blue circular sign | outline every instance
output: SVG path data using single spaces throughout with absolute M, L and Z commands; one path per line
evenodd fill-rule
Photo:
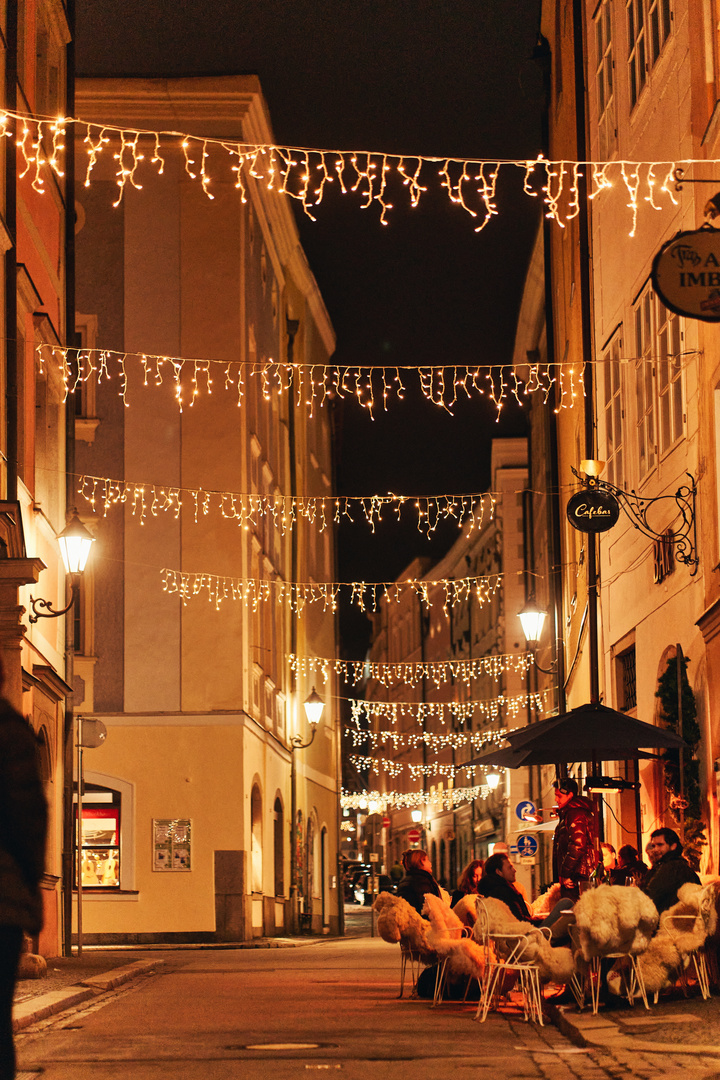
M 516 805 L 515 812 L 518 819 L 522 821 L 530 818 L 534 818 L 536 814 L 536 805 L 530 800 L 523 800 Z
M 517 839 L 518 854 L 522 857 L 533 857 L 537 854 L 538 848 L 538 841 L 536 837 L 530 834 L 521 834 Z

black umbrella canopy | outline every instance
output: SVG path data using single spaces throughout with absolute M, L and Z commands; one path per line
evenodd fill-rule
M 648 757 L 639 747 L 668 748 L 686 747 L 685 742 L 673 732 L 638 720 L 600 704 L 586 704 L 563 714 L 520 729 L 507 735 L 507 746 L 489 749 L 473 762 L 515 768 L 527 765 L 588 760 L 623 760 Z

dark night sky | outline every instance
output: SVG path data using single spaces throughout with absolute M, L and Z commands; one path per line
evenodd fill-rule
M 82 75 L 174 75 L 255 73 L 260 77 L 278 144 L 495 159 L 535 157 L 540 146 L 540 76 L 530 58 L 538 27 L 539 0 L 257 0 L 214 0 L 213 4 L 173 0 L 77 0 L 76 69 Z M 316 224 L 298 214 L 302 241 L 337 332 L 337 363 L 390 364 L 504 362 L 512 351 L 514 323 L 539 204 L 519 194 L 519 176 L 498 185 L 499 216 L 478 236 L 470 219 L 444 197 L 426 198 L 418 211 L 393 210 L 388 228 L 380 226 L 377 213 L 344 200 L 318 208 Z M 428 494 L 482 490 L 488 481 L 490 439 L 497 434 L 521 434 L 524 421 L 519 409 L 510 407 L 501 426 L 494 423 L 494 414 L 475 401 L 450 417 L 425 401 L 409 400 L 373 420 L 350 401 L 339 416 L 338 491 L 348 494 L 395 493 Z M 431 548 L 413 526 L 386 525 L 374 539 L 364 524 L 340 530 L 338 578 L 392 579 L 415 554 L 439 553 L 457 533 L 439 537 Z M 349 655 L 360 655 L 364 626 L 362 617 L 344 615 L 341 626 Z

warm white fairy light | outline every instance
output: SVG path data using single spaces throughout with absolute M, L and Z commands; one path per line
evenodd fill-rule
M 469 747 L 478 752 L 484 745 L 499 744 L 505 739 L 508 729 L 504 727 L 495 731 L 458 731 L 432 732 L 423 730 L 417 731 L 403 732 L 396 729 L 369 730 L 349 726 L 344 729 L 345 737 L 352 740 L 353 748 L 369 742 L 373 750 L 382 745 L 391 744 L 394 751 L 411 750 L 424 746 L 434 751 L 450 749 L 456 750 Z
M 534 663 L 534 653 L 527 652 L 496 655 L 492 654 L 467 660 L 432 660 L 417 662 L 378 662 L 367 660 L 348 660 L 301 656 L 289 653 L 288 660 L 292 671 L 302 678 L 319 677 L 326 683 L 334 673 L 353 685 L 373 681 L 385 687 L 400 685 L 413 686 L 420 685 L 424 679 L 437 687 L 461 682 L 468 687 L 480 677 L 488 677 L 498 681 L 503 674 L 515 674 L 523 676 Z
M 509 365 L 465 365 L 443 364 L 427 366 L 344 366 L 277 362 L 271 359 L 258 362 L 230 361 L 58 346 L 40 343 L 36 348 L 41 371 L 50 366 L 60 374 L 66 398 L 85 382 L 103 383 L 116 376 L 120 381 L 119 395 L 127 407 L 130 372 L 142 373 L 143 387 L 170 385 L 180 411 L 193 405 L 200 395 L 210 395 L 215 384 L 235 396 L 240 407 L 252 385 L 259 388 L 265 401 L 291 394 L 297 406 L 307 409 L 311 417 L 330 400 L 353 398 L 372 415 L 378 409 L 386 411 L 391 401 L 404 401 L 407 379 L 414 379 L 426 400 L 452 414 L 457 401 L 484 398 L 492 402 L 498 414 L 509 398 L 523 405 L 529 394 L 538 393 L 547 401 L 555 386 L 556 409 L 569 408 L 583 388 L 584 363 L 524 363 L 516 369 Z
M 264 603 L 288 604 L 295 613 L 301 613 L 306 606 L 322 605 L 323 610 L 335 612 L 343 595 L 362 612 L 377 611 L 381 600 L 385 598 L 390 602 L 399 602 L 405 592 L 412 592 L 425 607 L 440 606 L 445 613 L 452 607 L 467 602 L 471 597 L 480 605 L 487 603 L 501 588 L 504 574 L 453 579 L 447 578 L 431 580 L 415 579 L 387 582 L 287 582 L 279 578 L 274 580 L 233 577 L 197 572 L 187 572 L 161 568 L 163 591 L 180 597 L 184 605 L 194 598 L 204 594 L 217 611 L 225 601 L 243 602 L 254 610 Z
M 473 718 L 482 718 L 484 722 L 496 720 L 500 715 L 508 715 L 514 718 L 530 706 L 541 711 L 545 698 L 544 693 L 526 693 L 513 696 L 500 695 L 493 698 L 463 702 L 405 702 L 350 699 L 352 719 L 357 723 L 362 720 L 372 721 L 385 720 L 395 725 L 401 720 L 412 719 L 420 725 L 434 719 L 443 726 L 452 721 L 464 722 Z
M 386 224 L 398 194 L 404 194 L 413 209 L 432 185 L 445 191 L 450 202 L 464 210 L 477 223 L 474 230 L 479 233 L 498 212 L 496 192 L 501 173 L 511 168 L 523 170 L 523 190 L 532 197 L 543 196 L 547 217 L 562 227 L 579 213 L 580 179 L 587 173 L 593 180 L 593 198 L 612 185 L 614 176 L 626 185 L 634 232 L 639 199 L 654 200 L 657 171 L 665 171 L 666 179 L 658 193 L 675 203 L 668 180 L 679 166 L 686 169 L 696 164 L 720 166 L 719 159 L 686 159 L 645 161 L 580 162 L 569 160 L 548 161 L 542 154 L 534 159 L 473 159 L 423 155 L 403 156 L 384 152 L 297 148 L 170 132 L 105 125 L 70 117 L 50 118 L 6 110 L 0 116 L 1 133 L 14 136 L 24 162 L 23 176 L 29 173 L 36 191 L 45 191 L 44 174 L 62 173 L 63 138 L 69 124 L 80 129 L 87 154 L 84 182 L 87 187 L 101 162 L 101 151 L 113 141 L 118 206 L 128 185 L 140 191 L 146 170 L 156 177 L 163 176 L 166 154 L 180 150 L 188 177 L 199 184 L 210 200 L 213 175 L 220 183 L 230 178 L 245 202 L 250 184 L 263 184 L 267 190 L 294 198 L 313 221 L 327 189 L 334 184 L 343 195 L 356 196 L 362 209 L 377 207 L 381 224 Z M 42 145 L 47 133 L 53 149 L 48 156 Z
M 376 804 L 378 812 L 383 813 L 390 809 L 398 809 L 424 807 L 434 810 L 443 809 L 448 810 L 465 802 L 471 802 L 479 798 L 485 800 L 491 795 L 491 788 L 485 783 L 468 787 L 454 787 L 447 789 L 430 791 L 420 790 L 409 792 L 371 790 L 362 792 L 350 792 L 344 789 L 341 794 L 340 803 L 342 809 L 366 809 L 371 801 Z
M 141 524 L 166 513 L 178 519 L 184 506 L 190 510 L 196 524 L 203 517 L 216 513 L 226 519 L 235 521 L 244 530 L 257 529 L 268 518 L 283 536 L 303 519 L 321 532 L 342 521 L 357 522 L 363 518 L 373 532 L 380 523 L 391 516 L 399 521 L 408 509 L 417 519 L 417 530 L 430 537 L 441 522 L 453 521 L 469 535 L 494 517 L 497 496 L 490 492 L 464 495 L 406 496 L 393 494 L 362 496 L 308 496 L 296 497 L 279 494 L 249 494 L 226 490 L 178 487 L 120 480 L 107 477 L 80 475 L 77 484 L 77 494 L 86 500 L 94 513 L 106 515 L 115 506 L 126 506 Z

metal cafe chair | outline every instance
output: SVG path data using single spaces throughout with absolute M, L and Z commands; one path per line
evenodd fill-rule
M 535 928 L 529 932 L 515 933 L 493 933 L 490 928 L 490 922 L 487 908 L 481 898 L 478 904 L 478 917 L 473 934 L 485 949 L 485 971 L 480 1000 L 474 1019 L 485 1022 L 502 978 L 508 972 L 516 974 L 522 995 L 524 1019 L 544 1026 L 538 964 L 529 954 L 530 945 L 540 935 L 550 937 L 549 928 Z

